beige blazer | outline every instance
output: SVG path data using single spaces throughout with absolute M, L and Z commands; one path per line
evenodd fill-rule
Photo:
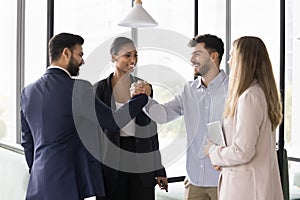
M 222 166 L 222 170 L 220 175 L 218 188 L 219 194 L 219 200 L 283 200 L 283 196 L 280 179 L 276 150 L 276 133 L 271 130 L 271 124 L 268 116 L 266 99 L 263 91 L 256 81 L 239 97 L 236 113 L 233 120 L 225 120 L 224 124 L 227 147 L 217 147 L 212 149 L 210 156 L 212 164 Z

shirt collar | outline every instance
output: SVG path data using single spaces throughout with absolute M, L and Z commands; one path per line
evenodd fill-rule
M 65 69 L 59 66 L 50 66 L 46 69 L 60 69 L 67 73 L 70 78 L 72 78 L 71 74 Z
M 227 76 L 225 72 L 223 71 L 225 70 L 220 70 L 220 71 L 216 77 L 208 84 L 208 88 L 210 84 L 211 85 L 215 85 L 213 86 L 218 87 L 222 84 L 223 81 Z M 202 82 L 201 80 L 201 76 L 200 75 L 197 79 L 198 81 L 197 88 L 201 87 L 205 87 Z
M 220 70 L 219 74 L 212 80 L 210 84 L 215 86 L 216 87 L 220 87 L 220 86 L 223 82 L 225 78 L 226 80 L 227 74 L 222 70 Z
M 198 88 L 203 87 L 202 81 L 201 80 L 201 76 L 198 76 L 196 80 L 197 82 L 198 80 L 197 87 Z

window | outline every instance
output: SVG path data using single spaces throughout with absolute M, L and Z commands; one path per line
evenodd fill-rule
M 25 12 L 25 52 L 24 83 L 24 87 L 31 83 L 35 81 L 43 75 L 46 69 L 47 65 L 47 1 L 32 0 L 30 1 L 26 1 Z
M 267 47 L 270 58 L 273 68 L 275 78 L 279 88 L 279 79 L 280 37 L 280 7 L 279 0 L 277 3 L 271 0 L 258 1 L 260 0 L 246 1 L 232 0 L 231 3 L 232 6 L 231 9 L 232 14 L 231 19 L 231 36 L 232 42 L 236 39 L 242 36 L 256 36 L 262 39 Z
M 122 32 L 129 31 L 117 25 L 118 23 L 128 10 L 131 5 L 131 1 L 105 0 L 87 0 L 83 1 L 79 0 L 67 0 L 63 1 L 55 1 L 54 8 L 54 34 L 57 34 L 61 32 L 68 32 L 81 35 L 85 40 L 84 47 L 85 59 L 93 52 L 98 45 L 102 43 L 106 40 Z
M 2 39 L 2 47 L 0 50 L 0 56 L 2 72 L 0 75 L 0 136 L 0 140 L 3 140 L 11 142 L 15 142 L 16 140 L 16 81 L 16 53 L 17 13 L 17 0 L 5 0 L 1 2 L 0 13 L 0 26 L 3 28 L 0 34 Z
M 223 40 L 224 44 L 225 51 L 222 60 L 220 67 L 220 68 L 224 70 L 227 68 L 225 67 L 227 62 L 225 54 L 227 48 L 226 45 L 226 35 L 225 37 L 226 29 L 226 1 L 212 0 L 199 0 L 198 5 L 198 22 L 199 20 L 198 27 L 198 34 L 205 34 L 207 33 L 215 35 L 219 37 Z
M 286 3 L 286 33 L 286 37 L 285 72 L 285 114 L 284 118 L 285 122 L 285 145 L 287 149 L 288 157 L 292 157 L 299 160 L 300 150 L 300 141 L 299 130 L 300 126 L 298 121 L 300 116 L 300 108 L 299 99 L 300 101 L 299 88 L 300 83 L 299 78 L 300 72 L 299 68 L 300 64 L 299 58 L 296 56 L 300 54 L 300 29 L 299 25 L 300 21 L 300 14 L 298 11 L 300 8 L 300 2 L 296 0 L 287 0 Z M 299 182 L 300 178 L 300 169 L 299 167 L 300 163 L 295 161 L 289 161 L 289 175 L 291 194 L 291 198 L 299 198 L 300 196 Z

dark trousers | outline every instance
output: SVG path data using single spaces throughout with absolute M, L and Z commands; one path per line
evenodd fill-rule
M 109 188 L 110 186 L 105 185 L 106 191 L 106 197 L 96 198 L 96 200 L 154 200 L 155 198 L 155 193 L 154 186 L 152 187 L 145 187 L 141 180 L 140 175 L 137 173 L 130 173 L 119 171 L 118 175 L 119 174 L 116 186 L 115 188 Z M 121 137 L 120 144 L 121 148 L 126 150 L 128 151 L 135 152 L 135 138 L 133 137 Z M 126 162 L 126 158 L 121 158 L 121 162 Z
M 121 172 L 119 178 L 119 182 L 117 188 L 113 193 L 107 194 L 109 196 L 102 198 L 97 198 L 97 200 L 153 200 L 155 199 L 155 195 L 154 188 L 148 187 L 144 187 L 139 178 L 138 174 Z

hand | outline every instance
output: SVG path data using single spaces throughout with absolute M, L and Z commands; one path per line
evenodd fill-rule
M 149 84 L 145 81 L 138 80 L 137 82 L 132 83 L 130 89 L 130 93 L 131 97 L 132 97 L 139 94 L 147 94 L 145 95 L 150 96 L 151 92 L 151 88 Z
M 148 96 L 152 95 L 151 94 L 152 89 L 149 83 L 145 81 L 144 82 L 145 94 Z
M 207 143 L 204 148 L 205 155 L 208 155 L 208 157 L 211 149 L 212 146 L 213 148 L 213 144 L 214 146 L 215 144 L 209 140 L 207 140 Z
M 168 181 L 166 177 L 156 177 L 157 183 L 162 191 L 164 189 L 165 189 L 167 193 L 168 191 Z
M 205 153 L 209 158 L 209 154 L 211 150 L 212 147 L 213 149 L 215 144 L 209 140 L 207 140 L 207 143 L 204 148 Z M 213 168 L 217 171 L 221 171 L 222 169 L 222 167 L 218 165 L 213 165 Z
M 214 169 L 218 171 L 221 171 L 222 170 L 221 166 L 215 165 L 213 165 Z

